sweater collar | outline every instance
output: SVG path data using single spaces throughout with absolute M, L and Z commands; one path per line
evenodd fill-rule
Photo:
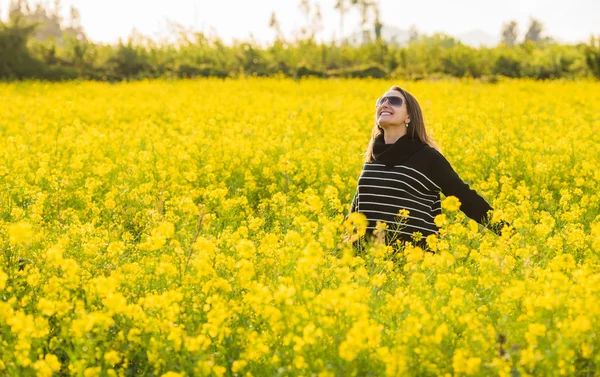
M 385 144 L 384 134 L 382 133 L 375 138 L 373 146 L 373 159 L 377 162 L 383 163 L 389 167 L 400 164 L 403 161 L 409 157 L 425 144 L 421 142 L 419 138 L 407 133 L 401 137 L 393 144 Z

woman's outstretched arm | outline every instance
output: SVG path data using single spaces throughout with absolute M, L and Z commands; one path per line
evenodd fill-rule
M 461 203 L 460 208 L 467 216 L 500 236 L 504 225 L 511 225 L 503 220 L 492 225 L 489 211 L 493 209 L 483 197 L 482 197 L 464 181 L 459 176 L 445 157 L 436 150 L 432 149 L 432 163 L 430 167 L 430 172 L 433 182 L 438 185 L 444 195 L 457 197 Z

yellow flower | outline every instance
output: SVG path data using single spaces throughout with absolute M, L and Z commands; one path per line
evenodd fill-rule
M 572 325 L 571 325 L 573 329 L 583 334 L 591 330 L 592 326 L 590 321 L 586 315 L 580 314 L 573 320 Z
M 410 211 L 407 209 L 403 208 L 398 211 L 398 216 L 402 219 L 407 219 L 409 216 Z
M 317 377 L 335 377 L 335 374 L 332 372 L 325 370 L 318 373 Z
M 376 221 L 375 229 L 373 233 L 376 236 L 380 238 L 378 239 L 383 239 L 385 233 L 388 228 L 388 224 L 386 222 L 380 221 Z
M 374 285 L 372 286 L 381 287 L 387 280 L 387 275 L 385 274 L 377 274 L 373 276 L 372 275 L 371 282 Z
M 8 280 L 8 275 L 5 273 L 0 269 L 0 290 L 2 290 L 4 289 L 6 285 L 6 281 Z
M 255 244 L 250 241 L 246 239 L 241 239 L 236 246 L 236 249 L 238 253 L 241 258 L 251 259 L 254 255 L 256 251 Z
M 309 195 L 306 199 L 307 204 L 309 207 L 313 212 L 318 212 L 322 209 L 323 205 L 321 198 L 315 195 Z
M 51 263 L 61 263 L 63 260 L 63 249 L 61 245 L 54 245 L 46 250 L 46 260 Z
M 119 363 L 120 359 L 118 352 L 114 350 L 112 350 L 104 354 L 104 359 L 109 365 L 113 365 Z
M 212 368 L 214 374 L 219 377 L 221 377 L 225 374 L 227 370 L 224 366 L 216 365 Z
M 479 372 L 481 363 L 481 358 L 475 357 L 469 357 L 467 351 L 463 349 L 457 349 L 453 357 L 452 365 L 455 372 L 459 374 L 462 373 L 469 375 L 475 374 Z
M 243 360 L 235 360 L 232 364 L 232 372 L 236 373 L 240 371 L 246 367 L 247 363 L 247 361 Z
M 477 357 L 470 357 L 467 361 L 466 369 L 465 371 L 467 375 L 469 375 L 476 374 L 480 369 L 481 362 L 481 358 Z
M 423 239 L 423 234 L 421 232 L 417 231 L 412 233 L 411 237 L 413 240 L 418 242 L 419 241 L 422 239 Z
M 107 251 L 111 257 L 117 257 L 121 255 L 126 249 L 126 247 L 124 243 L 120 241 L 116 241 L 110 243 L 107 248 Z
M 308 365 L 305 361 L 304 357 L 300 355 L 298 355 L 294 358 L 293 362 L 294 366 L 298 369 L 303 369 L 307 367 L 308 367 Z
M 22 221 L 17 223 L 9 225 L 8 229 L 9 239 L 9 243 L 14 246 L 15 245 L 30 243 L 33 236 L 33 231 L 30 223 Z
M 439 214 L 435 216 L 434 221 L 434 222 L 438 228 L 440 228 L 447 224 L 447 218 L 445 214 Z
M 585 343 L 584 342 L 581 346 L 582 355 L 584 358 L 588 358 L 591 356 L 593 349 L 594 348 Z
M 532 323 L 528 324 L 528 330 L 525 334 L 526 339 L 529 344 L 533 345 L 537 344 L 537 337 L 544 336 L 546 332 L 546 326 L 543 324 L 535 323 Z
M 49 377 L 53 375 L 53 372 L 56 372 L 60 370 L 61 364 L 58 359 L 56 355 L 51 354 L 47 354 L 44 358 L 36 361 L 33 365 L 33 367 L 36 371 L 36 377 Z
M 350 241 L 352 242 L 365 235 L 366 233 L 366 228 L 368 224 L 368 220 L 364 214 L 359 212 L 351 212 L 348 216 L 344 223 L 344 227 L 350 236 Z
M 0 97 L 11 105 L 3 112 L 0 169 L 5 191 L 1 196 L 0 241 L 8 249 L 0 253 L 0 321 L 11 335 L 1 338 L 0 376 L 18 373 L 41 377 L 62 374 L 114 377 L 133 367 L 161 377 L 212 376 L 252 377 L 267 369 L 288 375 L 334 376 L 339 358 L 353 374 L 363 364 L 380 363 L 382 375 L 409 376 L 417 363 L 424 376 L 510 375 L 512 368 L 531 376 L 549 371 L 565 376 L 585 374 L 588 364 L 597 362 L 600 348 L 591 335 L 599 317 L 593 304 L 600 288 L 600 213 L 600 162 L 574 150 L 596 150 L 599 82 L 542 82 L 511 80 L 479 90 L 478 86 L 460 82 L 426 82 L 418 87 L 438 120 L 431 125 L 447 123 L 455 113 L 440 111 L 449 102 L 461 115 L 464 128 L 443 130 L 448 159 L 495 205 L 494 220 L 508 219 L 520 230 L 512 237 L 497 237 L 461 212 L 461 197 L 440 194 L 439 234 L 411 228 L 413 241 L 425 241 L 434 254 L 412 246 L 408 237 L 396 237 L 396 222 L 378 213 L 398 189 L 364 195 L 359 189 L 376 183 L 359 176 L 365 129 L 347 120 L 364 119 L 363 94 L 379 89 L 367 81 L 282 80 L 249 78 L 243 80 L 141 81 L 115 86 L 100 82 L 64 83 L 0 83 Z M 357 258 L 350 245 L 338 241 L 342 233 L 355 240 L 366 232 L 366 215 L 372 210 L 375 231 L 387 234 L 398 247 L 379 242 L 361 249 Z M 428 208 L 410 202 L 413 189 L 404 185 L 406 197 L 388 215 L 399 223 Z M 493 321 L 501 312 L 509 325 L 507 339 L 498 344 Z M 223 102 L 242 85 L 251 99 L 232 108 Z M 73 342 L 67 365 L 47 351 Z M 344 225 L 349 191 L 357 186 L 355 212 Z M 462 92 L 484 111 L 477 115 L 450 92 Z M 135 366 L 121 349 L 128 342 L 143 356 Z M 285 104 L 303 101 L 302 111 L 293 106 L 270 106 L 275 92 Z M 343 92 L 348 105 L 342 113 L 336 96 L 323 95 L 333 90 Z M 486 125 L 498 115 L 513 120 L 496 129 Z M 549 346 L 564 351 L 557 357 L 546 357 Z M 571 94 L 560 98 L 552 94 L 557 87 Z M 198 107 L 194 94 L 209 93 Z M 277 353 L 268 346 L 275 341 L 284 347 Z M 576 132 L 565 126 L 567 119 L 578 125 Z M 415 180 L 412 188 L 429 195 Z M 22 127 L 21 114 L 27 114 L 28 127 Z M 498 355 L 498 345 L 512 355 Z M 184 351 L 189 357 L 172 361 Z M 579 356 L 589 363 L 572 363 Z M 486 292 L 485 306 L 477 301 Z M 275 131 L 285 131 L 272 142 Z
M 116 204 L 115 200 L 111 197 L 108 197 L 104 202 L 105 207 L 108 209 L 114 209 L 116 205 Z
M 446 323 L 442 323 L 435 331 L 434 340 L 436 344 L 440 344 L 442 341 L 444 336 L 448 334 L 449 333 L 447 324 Z
M 151 235 L 147 238 L 145 242 L 140 244 L 139 247 L 140 250 L 149 251 L 155 251 L 160 249 L 165 246 L 167 240 L 171 238 L 174 234 L 174 224 L 168 221 L 163 221 L 158 224 L 158 226 L 152 230 Z
M 475 221 L 471 219 L 468 219 L 468 224 L 469 230 L 473 233 L 474 233 L 478 232 L 479 228 L 479 224 Z
M 438 239 L 437 235 L 433 234 L 431 234 L 426 237 L 426 243 L 429 248 L 433 251 L 437 251 Z
M 100 376 L 102 368 L 100 367 L 89 367 L 84 370 L 84 377 L 95 377 Z
M 407 262 L 417 262 L 422 260 L 424 256 L 424 250 L 419 247 L 415 247 L 409 246 L 405 251 Z
M 36 377 L 51 377 L 53 373 L 51 369 L 44 360 L 37 360 L 33 365 L 33 369 L 36 370 Z
M 460 201 L 457 197 L 453 196 L 447 196 L 441 203 L 442 208 L 443 208 L 449 211 L 456 211 L 460 209 L 461 202 Z
M 180 373 L 170 371 L 161 375 L 161 377 L 182 377 L 185 375 Z
M 376 231 L 379 232 L 383 232 L 387 229 L 389 228 L 387 223 L 382 221 L 377 221 L 375 228 Z

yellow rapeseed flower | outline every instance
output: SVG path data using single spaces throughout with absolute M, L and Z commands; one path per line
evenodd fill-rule
M 348 216 L 344 223 L 344 227 L 350 236 L 351 242 L 355 241 L 366 234 L 366 228 L 368 224 L 368 220 L 364 214 L 359 212 L 351 212 Z
M 14 224 L 10 224 L 8 228 L 9 241 L 12 246 L 17 245 L 26 244 L 31 242 L 33 236 L 33 232 L 32 225 L 25 221 L 21 221 Z
M 442 208 L 452 212 L 452 211 L 456 211 L 460 209 L 461 202 L 460 201 L 457 197 L 453 196 L 447 196 L 441 203 Z
M 170 371 L 161 375 L 161 377 L 184 377 L 184 374 L 176 372 Z
M 446 335 L 450 332 L 446 323 L 442 323 L 441 325 L 437 327 L 436 332 L 435 330 L 434 340 L 436 344 L 440 344 L 442 341 L 445 335 Z
M 391 191 L 368 197 L 360 193 L 361 156 L 374 123 L 365 121 L 364 98 L 380 96 L 381 84 L 373 80 L 291 80 L 246 77 L 242 79 L 149 80 L 113 85 L 101 82 L 55 83 L 29 82 L 0 83 L 0 91 L 4 137 L 0 138 L 0 203 L 4 204 L 0 235 L 7 248 L 0 258 L 0 319 L 10 334 L 1 339 L 0 374 L 115 376 L 131 368 L 159 376 L 292 374 L 325 377 L 339 374 L 340 361 L 346 375 L 360 375 L 370 364 L 387 376 L 432 375 L 510 375 L 512 368 L 529 375 L 585 375 L 600 353 L 591 335 L 600 315 L 594 306 L 600 285 L 600 163 L 582 152 L 596 150 L 599 81 L 501 80 L 496 84 L 423 80 L 411 83 L 414 92 L 427 99 L 431 135 L 462 178 L 495 208 L 493 220 L 508 219 L 518 232 L 511 237 L 501 237 L 481 228 L 461 210 L 460 199 L 448 195 L 441 203 L 443 215 L 431 220 L 442 230 L 424 239 L 434 255 L 395 238 L 396 248 L 378 242 L 357 256 L 340 239 L 355 241 L 366 233 L 366 213 L 375 216 L 376 232 L 390 232 L 377 206 Z M 422 186 L 415 182 L 397 188 L 431 198 L 431 205 L 414 203 L 387 215 L 403 223 L 411 212 L 434 210 L 436 180 Z M 62 344 L 72 344 L 65 360 L 43 352 L 60 349 Z M 358 195 L 354 213 L 344 222 L 354 188 Z M 245 93 L 233 107 L 225 104 L 242 87 Z M 459 115 L 461 128 L 443 127 Z M 413 232 L 413 240 L 423 240 L 423 233 Z M 211 93 L 198 102 L 197 93 Z M 572 363 L 578 356 L 589 362 Z
M 407 209 L 403 208 L 398 211 L 398 217 L 401 219 L 407 219 L 409 217 L 410 211 Z
M 247 361 L 243 360 L 235 360 L 232 364 L 232 372 L 237 373 L 244 369 L 246 367 L 247 363 Z
M 452 364 L 454 371 L 459 374 L 463 373 L 467 375 L 473 375 L 479 372 L 482 360 L 478 357 L 470 357 L 467 350 L 461 349 L 457 349 L 454 354 Z
M 3 290 L 6 286 L 6 282 L 8 279 L 8 275 L 0 269 L 0 290 Z
M 113 350 L 110 351 L 104 354 L 104 360 L 110 365 L 114 365 L 118 363 L 119 363 L 120 359 L 119 354 L 117 351 Z
M 446 215 L 444 214 L 439 214 L 435 216 L 434 221 L 435 225 L 439 228 L 440 228 L 448 224 Z

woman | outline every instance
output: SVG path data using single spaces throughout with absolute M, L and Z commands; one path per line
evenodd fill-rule
M 348 216 L 353 212 L 363 213 L 368 221 L 366 236 L 370 238 L 376 236 L 378 232 L 374 232 L 377 222 L 386 223 L 385 238 L 386 244 L 398 245 L 395 240 L 411 242 L 429 251 L 425 240 L 428 235 L 440 233 L 434 222 L 435 216 L 442 213 L 440 194 L 457 197 L 461 203 L 460 208 L 467 216 L 500 235 L 502 227 L 509 224 L 503 221 L 492 226 L 488 211 L 493 209 L 481 196 L 459 177 L 445 157 L 439 152 L 439 148 L 433 139 L 426 132 L 420 106 L 414 97 L 405 90 L 397 86 L 392 86 L 385 94 L 376 101 L 375 125 L 365 155 L 365 160 Z M 359 248 L 364 238 L 353 245 Z M 419 232 L 420 236 L 413 237 L 414 232 Z

